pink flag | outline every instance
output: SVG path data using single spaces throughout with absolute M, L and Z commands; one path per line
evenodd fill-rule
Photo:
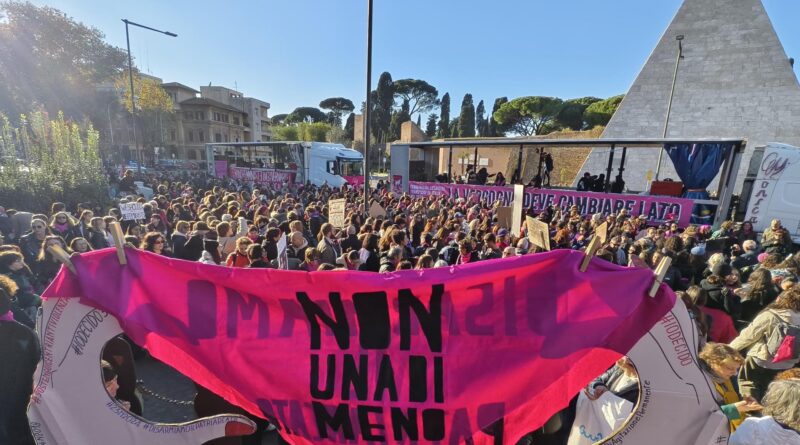
M 646 296 L 654 278 L 650 270 L 619 267 L 595 258 L 585 274 L 578 271 L 583 253 L 566 250 L 446 268 L 385 274 L 339 271 L 313 273 L 257 269 L 227 268 L 169 259 L 127 248 L 128 266 L 118 264 L 113 248 L 74 257 L 77 277 L 63 269 L 44 297 L 77 297 L 116 316 L 126 333 L 153 355 L 233 403 L 276 424 L 285 439 L 294 444 L 317 444 L 383 442 L 460 443 L 470 439 L 477 444 L 514 443 L 563 408 L 586 383 L 604 371 L 621 355 L 626 353 L 674 304 L 674 294 L 663 285 L 655 299 Z

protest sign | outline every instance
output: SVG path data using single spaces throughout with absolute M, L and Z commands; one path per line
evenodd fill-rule
M 386 217 L 386 212 L 384 208 L 377 202 L 373 202 L 369 209 L 369 216 L 374 218 L 381 217 Z
M 690 199 L 661 196 L 655 196 L 586 192 L 552 189 L 525 188 L 522 208 L 540 212 L 553 205 L 557 206 L 563 212 L 568 212 L 572 205 L 577 205 L 581 215 L 585 217 L 596 213 L 609 214 L 616 214 L 625 208 L 631 216 L 645 215 L 649 224 L 661 223 L 673 216 L 681 228 L 689 225 L 694 201 Z M 490 205 L 499 200 L 505 205 L 511 205 L 514 201 L 514 189 L 510 187 L 434 183 L 409 181 L 409 194 L 413 197 L 424 197 L 432 194 L 454 198 L 465 198 L 476 193 Z
M 268 185 L 273 188 L 280 190 L 286 185 L 294 182 L 296 177 L 296 171 L 290 171 L 267 169 L 260 169 L 237 167 L 230 167 L 228 172 L 229 176 L 233 179 L 244 181 L 253 182 L 257 184 Z
M 342 198 L 343 199 L 333 199 L 329 200 L 328 205 L 329 217 L 329 221 L 334 227 L 341 228 L 345 226 L 346 199 Z
M 136 202 L 131 203 L 120 203 L 119 207 L 121 215 L 123 221 L 137 220 L 141 220 L 145 219 L 145 214 L 143 204 Z
M 512 203 L 512 218 L 511 233 L 519 237 L 521 230 L 522 219 L 524 204 L 524 186 L 520 184 L 516 184 L 514 187 L 514 199 Z
M 277 243 L 277 250 L 278 254 L 277 259 L 278 265 L 278 269 L 288 270 L 289 266 L 288 264 L 287 241 L 287 237 L 285 233 L 280 237 Z
M 598 226 L 595 230 L 595 236 L 597 236 L 604 245 L 607 241 L 608 231 L 608 224 L 607 222 L 603 222 L 602 224 Z
M 646 296 L 653 279 L 652 272 L 594 261 L 585 274 L 577 271 L 584 254 L 564 250 L 437 269 L 378 274 L 343 271 L 304 273 L 267 269 L 232 269 L 177 260 L 126 248 L 128 266 L 120 267 L 113 250 L 107 248 L 72 258 L 77 276 L 63 270 L 44 294 L 45 299 L 80 296 L 104 312 L 120 318 L 126 334 L 155 357 L 252 414 L 269 419 L 290 444 L 386 443 L 513 443 L 567 405 L 580 389 L 624 354 L 674 306 L 675 295 L 664 285 L 654 299 Z M 170 299 L 161 298 L 166 287 L 172 291 Z
M 526 216 L 526 223 L 528 231 L 528 237 L 532 244 L 546 251 L 550 250 L 549 226 L 545 223 L 529 216 Z
M 106 391 L 101 372 L 100 359 L 105 343 L 123 332 L 116 318 L 107 312 L 82 304 L 78 298 L 51 298 L 43 302 L 42 323 L 38 333 L 43 354 L 34 378 L 34 389 L 28 409 L 28 420 L 34 440 L 38 445 L 53 444 L 99 444 L 112 442 L 116 445 L 131 445 L 147 443 L 173 445 L 199 444 L 217 437 L 247 435 L 254 431 L 255 424 L 245 417 L 238 415 L 220 415 L 183 423 L 171 424 L 151 422 L 128 411 Z M 114 258 L 109 257 L 109 262 L 117 262 Z
M 513 215 L 513 211 L 512 207 L 505 206 L 501 206 L 496 208 L 497 226 L 508 229 L 512 228 Z

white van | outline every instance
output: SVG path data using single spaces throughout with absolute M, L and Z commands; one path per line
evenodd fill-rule
M 761 233 L 770 226 L 771 219 L 780 219 L 782 224 L 790 233 L 795 243 L 800 243 L 800 148 L 780 143 L 769 143 L 763 150 L 763 155 L 760 161 L 747 205 L 745 220 L 752 223 L 755 231 Z
M 359 152 L 341 144 L 331 143 L 313 142 L 311 143 L 304 143 L 306 172 L 305 176 L 313 185 L 320 186 L 325 183 L 332 187 L 341 187 L 354 177 L 363 179 L 363 155 Z

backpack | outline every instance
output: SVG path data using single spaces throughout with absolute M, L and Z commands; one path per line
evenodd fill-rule
M 459 254 L 459 248 L 453 245 L 448 245 L 441 250 L 440 253 L 441 258 L 445 261 L 450 265 L 455 265 Z
M 794 325 L 785 321 L 774 312 L 769 312 L 776 318 L 777 322 L 768 334 L 766 346 L 774 364 L 787 361 L 797 362 L 800 358 L 800 326 Z

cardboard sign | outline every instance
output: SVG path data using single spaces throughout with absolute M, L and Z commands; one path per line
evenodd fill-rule
M 281 237 L 277 243 L 277 249 L 278 253 L 277 260 L 279 269 L 288 270 L 289 266 L 288 264 L 287 241 L 287 237 L 285 232 Z
M 329 214 L 329 222 L 335 227 L 341 228 L 344 227 L 345 223 L 346 199 L 342 198 L 343 199 L 333 199 L 329 200 L 328 204 Z
M 382 218 L 387 216 L 386 212 L 384 208 L 377 202 L 373 202 L 369 209 L 369 216 L 375 218 L 380 217 Z
M 521 233 L 521 229 L 523 210 L 525 191 L 524 186 L 520 184 L 516 184 L 514 187 L 514 197 L 512 205 L 512 221 L 511 231 L 516 237 Z
M 528 230 L 528 237 L 532 244 L 541 248 L 548 252 L 550 249 L 549 226 L 545 223 L 529 216 L 526 217 L 526 222 Z
M 603 222 L 602 224 L 596 227 L 595 232 L 595 236 L 597 236 L 601 241 L 604 245 L 607 241 L 608 231 L 608 224 L 607 222 Z
M 646 295 L 652 283 L 652 271 L 594 264 L 587 272 L 578 272 L 583 253 L 563 250 L 445 268 L 378 274 L 349 271 L 313 272 L 228 268 L 172 259 L 130 248 L 126 252 L 129 265 L 121 267 L 110 248 L 72 258 L 78 276 L 63 270 L 43 296 L 49 303 L 62 297 L 76 297 L 121 319 L 126 334 L 156 357 L 193 380 L 253 414 L 268 419 L 289 443 L 300 445 L 391 443 L 514 443 L 563 408 L 591 379 L 605 371 L 620 355 L 628 352 L 675 304 L 675 295 L 664 285 L 654 299 Z M 96 365 L 102 340 L 87 349 L 85 340 L 94 341 L 95 316 L 83 324 L 72 322 L 59 334 L 44 328 L 46 368 L 75 359 L 73 340 L 80 347 L 81 359 Z M 66 394 L 40 413 L 60 408 L 59 417 L 45 422 L 52 431 L 65 431 L 83 411 L 94 423 L 74 422 L 80 429 L 103 429 L 107 418 L 77 408 L 89 390 L 77 384 L 79 392 Z M 75 374 L 59 370 L 54 381 L 59 386 L 100 378 L 99 367 L 90 373 L 88 367 Z M 49 325 L 64 317 L 48 311 L 43 318 Z M 53 443 L 106 443 L 68 438 Z M 163 299 L 163 289 L 171 289 L 170 299 Z M 52 380 L 39 383 L 46 392 Z M 680 429 L 683 425 L 670 422 L 668 428 Z M 155 439 L 137 443 L 166 443 Z M 60 349 L 47 349 L 54 341 Z
M 513 219 L 513 207 L 497 207 L 496 213 L 497 221 L 497 225 L 502 228 L 510 229 L 512 227 Z
M 121 203 L 119 207 L 121 215 L 123 221 L 137 220 L 141 220 L 145 219 L 145 214 L 143 204 L 136 202 L 131 203 Z
M 65 444 L 94 444 L 109 443 L 109 437 L 115 445 L 157 444 L 178 445 L 199 444 L 219 437 L 245 435 L 255 430 L 255 424 L 242 415 L 219 415 L 177 424 L 155 423 L 130 413 L 105 390 L 100 363 L 102 350 L 107 341 L 124 332 L 115 317 L 99 309 L 82 304 L 78 298 L 50 298 L 42 303 L 43 313 L 37 330 L 42 349 L 42 358 L 34 377 L 34 389 L 28 409 L 28 420 L 36 445 Z

